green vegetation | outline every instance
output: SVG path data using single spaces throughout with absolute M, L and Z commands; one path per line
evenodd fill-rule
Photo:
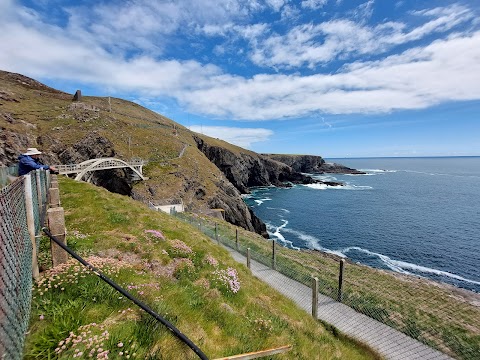
M 343 294 L 343 302 L 356 310 L 403 332 L 407 335 L 454 357 L 464 359 L 477 359 L 480 352 L 480 295 L 469 291 L 411 276 L 407 276 L 346 262 L 344 271 Z M 319 278 L 319 292 L 336 300 L 338 295 L 339 257 L 315 251 L 298 251 L 276 246 L 276 270 L 311 287 L 312 276 Z M 240 230 L 223 221 L 215 220 L 217 224 L 217 232 L 221 242 L 236 248 L 236 230 L 239 235 L 238 247 L 240 252 L 246 254 L 246 249 L 250 247 L 252 258 L 269 266 L 272 264 L 272 241 L 263 239 L 259 235 Z M 211 237 L 215 238 L 215 223 L 210 219 L 178 215 L 188 221 L 193 222 Z
M 271 288 L 250 275 L 248 269 L 232 260 L 228 254 L 195 228 L 166 214 L 154 212 L 129 198 L 114 194 L 88 184 L 60 178 L 62 204 L 66 211 L 67 241 L 80 255 L 171 322 L 212 358 L 259 350 L 286 345 L 293 345 L 291 352 L 274 357 L 280 359 L 315 359 L 321 354 L 321 359 L 356 359 L 377 358 L 374 354 L 363 347 L 345 338 L 336 336 Z M 26 342 L 25 359 L 72 358 L 88 359 L 90 354 L 96 358 L 180 359 L 196 359 L 196 355 L 162 326 L 74 260 L 53 269 L 48 269 L 48 239 L 42 239 L 40 262 L 45 271 L 35 286 L 30 327 Z

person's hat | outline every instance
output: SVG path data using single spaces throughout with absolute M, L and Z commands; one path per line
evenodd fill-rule
M 41 152 L 36 148 L 27 148 L 27 151 L 22 155 L 29 155 L 27 156 L 35 155 L 39 155 L 43 153 Z

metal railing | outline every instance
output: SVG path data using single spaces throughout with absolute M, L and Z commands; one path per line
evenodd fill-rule
M 380 270 L 348 262 L 330 255 L 308 250 L 294 250 L 283 247 L 270 240 L 262 239 L 252 240 L 251 236 L 239 236 L 239 231 L 225 225 L 221 226 L 215 220 L 202 218 L 186 213 L 174 213 L 175 216 L 195 226 L 217 243 L 225 245 L 247 257 L 247 264 L 254 260 L 310 288 L 314 280 L 322 299 L 318 302 L 320 311 L 325 303 L 326 318 L 338 316 L 327 312 L 340 307 L 330 306 L 334 303 L 345 305 L 357 312 L 397 330 L 413 339 L 447 355 L 459 359 L 478 359 L 480 355 L 480 294 L 409 275 L 401 275 L 390 271 Z M 423 351 L 419 345 L 418 352 Z

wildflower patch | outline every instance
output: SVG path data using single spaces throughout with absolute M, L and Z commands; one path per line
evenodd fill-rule
M 150 236 L 156 239 L 165 240 L 167 240 L 166 239 L 162 232 L 158 230 L 145 230 L 144 232 L 147 234 L 152 235 Z
M 186 244 L 183 241 L 175 239 L 176 240 L 171 240 L 169 243 L 170 247 L 168 252 L 171 257 L 178 258 L 188 258 L 194 255 L 194 253 L 192 249 Z
M 212 285 L 219 289 L 219 290 L 225 294 L 236 294 L 240 289 L 240 283 L 237 271 L 233 268 L 230 267 L 226 269 L 218 269 L 212 272 L 211 281 Z
M 41 296 L 54 289 L 58 289 L 63 292 L 67 286 L 78 284 L 79 280 L 89 275 L 93 274 L 93 272 L 90 268 L 86 267 L 79 263 L 74 259 L 70 259 L 67 263 L 61 264 L 51 269 L 47 270 L 41 278 L 36 282 L 38 293 Z M 108 258 L 102 258 L 95 256 L 91 256 L 85 260 L 106 275 L 110 277 L 116 277 L 121 269 L 131 267 L 131 265 L 122 261 Z
M 107 359 L 110 357 L 117 358 L 129 353 L 129 350 L 126 350 L 126 345 L 120 341 L 113 345 L 111 345 L 111 341 L 109 341 L 111 337 L 109 332 L 103 324 L 92 323 L 78 327 L 76 332 L 70 331 L 69 336 L 59 342 L 55 351 L 56 355 L 70 358 L 89 359 Z M 137 353 L 134 353 L 135 343 L 129 346 L 131 354 L 128 358 L 136 358 Z

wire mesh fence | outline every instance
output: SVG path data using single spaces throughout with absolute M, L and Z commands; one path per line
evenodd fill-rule
M 31 206 L 33 210 L 33 226 L 36 235 L 42 226 L 40 222 L 43 217 L 42 210 L 46 201 L 47 185 L 47 177 L 44 171 L 37 171 L 28 176 L 21 177 L 0 190 L 0 337 L 0 359 L 22 359 L 24 341 L 30 315 L 32 279 L 32 257 L 33 251 L 31 233 L 28 227 L 28 206 L 27 202 L 30 196 L 26 196 L 26 189 L 31 188 Z
M 245 256 L 249 255 L 253 259 L 306 286 L 311 287 L 313 278 L 318 279 L 318 291 L 324 297 L 319 303 L 321 309 L 323 303 L 339 303 L 403 333 L 412 338 L 451 357 L 471 360 L 480 358 L 480 295 L 476 293 L 411 275 L 405 275 L 373 268 L 343 261 L 345 265 L 340 277 L 341 259 L 333 255 L 311 250 L 295 250 L 276 245 L 273 241 L 239 234 L 238 229 L 225 225 L 217 224 L 214 220 L 201 218 L 178 212 L 176 216 L 197 227 L 216 242 L 226 245 Z M 339 307 L 331 306 L 326 311 L 338 311 Z M 331 318 L 337 314 L 326 314 Z
M 18 165 L 14 165 L 16 166 L 4 167 L 0 167 L 0 188 L 2 188 L 8 185 L 9 183 L 14 181 L 18 174 Z

